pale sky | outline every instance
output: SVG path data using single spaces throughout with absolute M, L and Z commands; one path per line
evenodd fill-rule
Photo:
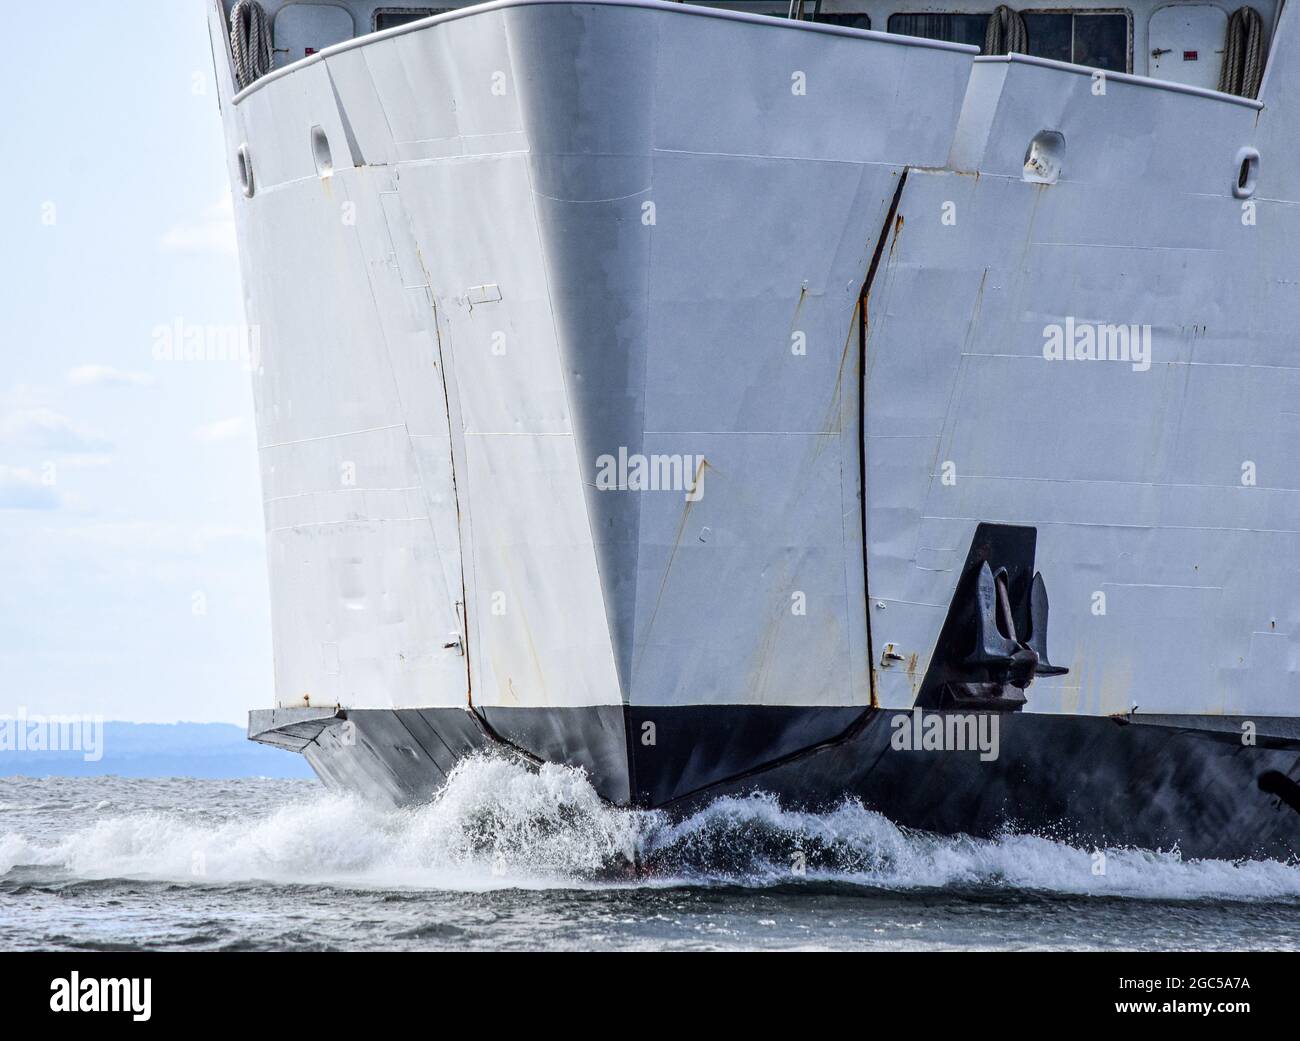
M 265 557 L 249 375 L 237 363 L 154 361 L 155 330 L 172 324 L 237 326 L 243 319 L 226 166 L 203 5 L 199 0 L 70 0 L 23 6 L 0 65 L 0 122 L 5 142 L 0 169 L 0 328 L 5 363 L 0 386 L 0 713 L 96 713 L 110 719 L 164 722 L 182 720 L 244 722 L 248 708 L 271 706 L 272 683 Z

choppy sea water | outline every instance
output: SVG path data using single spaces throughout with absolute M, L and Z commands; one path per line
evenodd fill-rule
M 853 803 L 819 815 L 784 810 L 769 798 L 723 799 L 675 824 L 658 813 L 614 809 L 600 802 L 580 772 L 555 766 L 534 773 L 509 760 L 482 758 L 464 762 L 434 802 L 411 810 L 385 812 L 307 782 L 154 780 L 108 778 L 0 779 L 0 949 L 1160 949 L 1300 949 L 1300 868 L 1277 863 L 1184 862 L 1174 853 L 1083 850 L 1022 834 L 989 841 L 911 833 Z

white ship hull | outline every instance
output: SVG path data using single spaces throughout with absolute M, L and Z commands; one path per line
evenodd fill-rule
M 249 314 L 264 350 L 254 379 L 273 600 L 277 710 L 253 714 L 252 736 L 302 750 L 325 779 L 400 801 L 428 796 L 461 755 L 487 746 L 585 767 L 603 795 L 618 803 L 680 807 L 724 791 L 763 787 L 804 803 L 856 796 L 915 826 L 986 833 L 1016 821 L 1092 840 L 1174 845 L 1199 856 L 1300 853 L 1295 667 L 1300 466 L 1292 445 L 1300 388 L 1293 337 L 1300 306 L 1289 243 L 1300 234 L 1300 138 L 1293 121 L 1295 10 L 1283 11 L 1260 101 L 1110 74 L 1024 57 L 975 59 L 973 48 L 655 2 L 583 4 L 505 0 L 333 47 L 235 93 L 219 4 L 211 10 Z M 894 719 L 912 711 L 997 716 L 999 755 L 899 747 Z M 1137 326 L 1132 357 L 1106 361 L 1047 357 L 1046 327 Z M 973 662 L 967 637 L 981 609 L 1001 627 L 1004 596 L 1011 648 Z M 1035 572 L 1051 591 L 1050 664 L 1045 610 L 1030 637 Z M 981 563 L 1007 582 L 979 601 Z M 1027 180 L 1026 151 L 1048 183 Z

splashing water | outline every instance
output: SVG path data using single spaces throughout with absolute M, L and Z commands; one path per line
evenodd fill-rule
M 680 822 L 658 812 L 615 809 L 602 802 L 580 770 L 548 764 L 535 771 L 502 757 L 482 756 L 462 761 L 432 803 L 408 810 L 382 811 L 352 797 L 308 789 L 285 804 L 224 814 L 185 804 L 181 781 L 173 804 L 122 810 L 119 799 L 96 799 L 76 811 L 93 819 L 45 836 L 23 827 L 22 802 L 8 794 L 0 825 L 0 881 L 139 879 L 201 884 L 260 883 L 458 891 L 615 887 L 734 886 L 757 888 L 814 882 L 906 891 L 945 887 L 1181 900 L 1300 900 L 1300 868 L 1275 862 L 1184 862 L 1176 854 L 1107 850 L 1104 874 L 1095 873 L 1093 852 L 1043 838 L 1013 834 L 994 841 L 913 833 L 852 801 L 820 815 L 783 809 L 772 797 L 721 798 Z M 26 805 L 48 805 L 40 791 Z

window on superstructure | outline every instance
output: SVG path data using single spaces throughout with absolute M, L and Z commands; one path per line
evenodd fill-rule
M 871 28 L 870 16 L 865 13 L 833 13 L 819 12 L 814 19 L 819 23 L 830 24 L 866 30 Z
M 894 14 L 889 17 L 887 27 L 889 32 L 898 34 L 972 45 L 982 47 L 989 18 L 989 13 L 965 14 Z
M 374 31 L 378 32 L 396 27 L 425 18 L 444 13 L 451 9 L 441 8 L 379 8 L 374 15 Z
M 1031 55 L 1112 71 L 1129 72 L 1130 31 L 1128 14 L 1123 12 L 1026 11 L 1022 13 L 1028 39 L 1028 50 Z
M 1112 71 L 1130 71 L 1130 18 L 1127 12 L 1040 11 L 1021 11 L 1028 42 L 1027 51 L 1030 55 Z M 986 13 L 964 14 L 902 14 L 890 15 L 887 25 L 889 32 L 983 47 L 990 15 Z

